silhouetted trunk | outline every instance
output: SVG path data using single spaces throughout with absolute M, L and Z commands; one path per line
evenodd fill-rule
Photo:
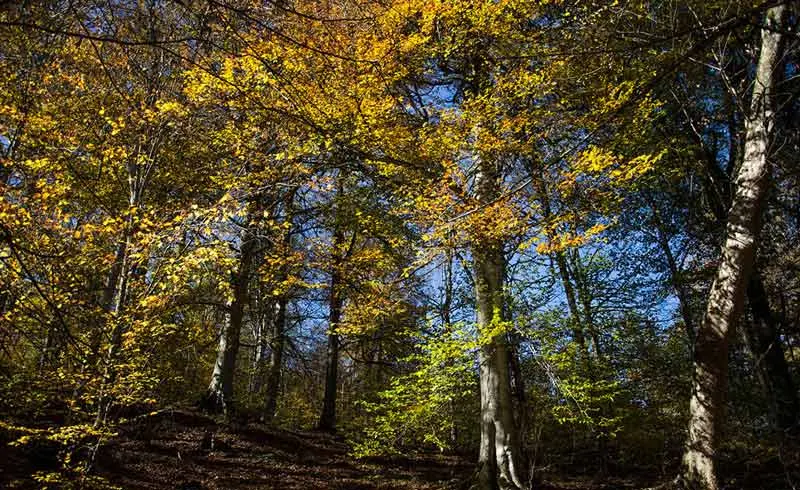
M 280 391 L 283 356 L 285 341 L 286 311 L 288 303 L 287 297 L 284 293 L 275 304 L 275 314 L 272 324 L 272 329 L 270 333 L 270 348 L 265 399 L 264 417 L 266 421 L 274 418 L 276 412 L 278 396 Z
M 449 328 L 451 321 L 453 298 L 453 251 L 452 247 L 448 246 L 445 251 L 446 259 L 444 266 L 443 276 L 444 288 L 444 297 L 440 314 L 442 322 L 445 328 Z
M 275 286 L 280 289 L 280 294 L 274 299 L 273 308 L 271 312 L 271 319 L 268 343 L 269 349 L 264 411 L 264 419 L 268 421 L 273 419 L 276 412 L 282 377 L 282 369 L 287 318 L 287 310 L 291 293 L 285 289 L 290 272 L 288 262 L 281 263 L 276 277 Z M 282 234 L 282 246 L 278 252 L 286 259 L 292 251 L 292 224 L 294 213 L 293 205 L 294 199 L 294 190 L 284 194 L 283 201 L 284 223 L 287 227 Z
M 766 394 L 773 422 L 778 430 L 785 431 L 796 429 L 800 407 L 795 387 L 784 356 L 783 346 L 778 333 L 778 324 L 772 313 L 760 274 L 753 272 L 748 285 L 748 300 L 753 322 L 746 326 L 746 337 L 754 360 L 757 376 Z
M 477 327 L 481 345 L 478 352 L 481 413 L 478 486 L 481 490 L 510 489 L 522 488 L 522 457 L 514 415 L 510 381 L 510 363 L 507 333 L 499 328 L 504 315 L 503 279 L 505 275 L 505 261 L 502 241 L 486 237 L 472 247 L 477 312 Z M 479 174 L 475 180 L 479 203 L 490 204 L 499 194 L 499 178 L 495 165 L 479 160 Z
M 520 335 L 516 333 L 510 335 L 509 355 L 512 391 L 513 397 L 516 402 L 516 426 L 519 437 L 519 444 L 520 448 L 526 447 L 526 441 L 524 437 L 527 431 L 528 424 L 527 413 L 527 400 L 525 388 L 525 382 L 522 370 L 519 353 L 519 347 L 521 340 Z
M 61 343 L 58 339 L 58 327 L 54 322 L 49 322 L 47 326 L 47 331 L 40 354 L 38 366 L 39 374 L 41 375 L 46 371 L 44 370 L 52 365 L 56 358 L 55 355 L 60 348 Z M 2 313 L 2 307 L 0 304 L 0 313 Z
M 571 259 L 571 273 L 575 280 L 575 284 L 583 315 L 583 326 L 589 333 L 593 350 L 587 356 L 586 375 L 589 382 L 594 383 L 602 376 L 602 368 L 604 360 L 599 338 L 599 333 L 594 318 L 594 313 L 588 273 L 582 262 L 579 249 L 572 249 L 569 255 Z M 608 472 L 608 450 L 609 434 L 601 425 L 594 430 L 594 441 L 597 445 L 597 452 L 601 471 L 604 475 Z M 612 410 L 607 401 L 601 401 L 596 416 L 601 419 Z M 596 369 L 599 365 L 601 369 Z
M 331 274 L 329 306 L 329 318 L 328 339 L 326 357 L 326 365 L 325 388 L 322 410 L 318 426 L 319 430 L 336 431 L 336 404 L 338 380 L 339 346 L 339 336 L 336 331 L 340 322 L 343 303 L 343 298 L 341 292 L 341 261 L 340 257 L 344 236 L 340 230 L 335 230 L 333 240 L 333 248 L 335 257 Z
M 231 284 L 233 291 L 233 297 L 227 306 L 227 317 L 226 322 L 220 334 L 217 357 L 212 374 L 210 383 L 203 401 L 203 407 L 209 411 L 231 415 L 234 409 L 234 383 L 237 357 L 240 344 L 240 337 L 244 314 L 244 309 L 248 299 L 248 289 L 251 269 L 256 242 L 255 238 L 249 228 L 251 219 L 248 214 L 242 239 L 238 266 L 231 279 Z
M 589 365 L 590 361 L 583 328 L 580 318 L 580 312 L 578 308 L 578 304 L 570 273 L 566 256 L 564 250 L 557 250 L 551 255 L 557 267 L 559 278 L 566 297 L 569 314 L 569 322 L 573 337 L 577 347 L 577 354 L 581 368 L 587 373 L 589 372 Z M 551 209 L 549 197 L 543 183 L 538 187 L 539 197 L 542 204 L 542 212 L 545 219 L 551 219 Z
M 691 352 L 693 351 L 695 338 L 697 330 L 694 318 L 691 309 L 691 295 L 689 287 L 683 279 L 678 263 L 672 251 L 665 229 L 665 225 L 661 218 L 655 203 L 649 202 L 653 213 L 654 223 L 656 230 L 658 244 L 664 256 L 669 273 L 670 283 L 677 297 L 678 301 L 679 311 L 685 327 L 687 344 Z
M 690 403 L 689 437 L 683 458 L 682 481 L 688 487 L 709 490 L 718 490 L 715 466 L 715 454 L 718 430 L 723 417 L 724 397 L 727 387 L 728 355 L 729 337 L 742 311 L 746 289 L 754 260 L 760 226 L 761 209 L 768 185 L 768 147 L 773 120 L 772 95 L 775 71 L 779 64 L 782 24 L 787 7 L 780 5 L 769 9 L 766 16 L 767 28 L 762 30 L 762 40 L 751 103 L 751 113 L 746 125 L 745 150 L 730 211 L 717 275 L 711 289 L 706 312 L 695 343 L 693 391 Z
M 562 251 L 558 251 L 554 255 L 562 285 L 564 290 L 570 315 L 570 322 L 572 333 L 578 349 L 578 355 L 583 369 L 588 368 L 589 358 L 588 351 L 583 330 L 581 323 L 577 300 L 570 276 L 565 255 Z

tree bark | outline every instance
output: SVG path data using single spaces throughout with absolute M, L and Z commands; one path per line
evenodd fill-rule
M 338 381 L 339 343 L 339 336 L 337 332 L 337 327 L 340 322 L 343 304 L 343 298 L 341 292 L 341 249 L 344 242 L 344 233 L 340 230 L 335 230 L 333 239 L 334 259 L 331 274 L 329 306 L 329 323 L 328 340 L 326 356 L 326 365 L 325 388 L 322 411 L 318 425 L 318 429 L 333 432 L 336 428 L 336 404 Z
M 751 103 L 751 113 L 746 125 L 745 153 L 737 180 L 737 186 L 728 217 L 726 236 L 716 277 L 711 289 L 706 312 L 695 343 L 693 391 L 691 398 L 687 445 L 684 452 L 681 478 L 686 486 L 705 490 L 718 490 L 715 462 L 718 429 L 723 417 L 724 395 L 727 388 L 728 348 L 730 334 L 741 314 L 748 282 L 755 256 L 762 204 L 768 187 L 768 148 L 773 121 L 772 94 L 775 81 L 775 71 L 779 63 L 782 25 L 786 10 L 785 4 L 769 8 L 766 15 L 767 28 L 762 29 L 762 40 Z
M 291 293 L 284 289 L 290 273 L 289 266 L 285 261 L 279 267 L 274 286 L 280 288 L 280 294 L 273 300 L 269 336 L 267 343 L 269 347 L 269 355 L 267 361 L 265 400 L 263 418 L 267 421 L 271 421 L 276 413 L 278 399 L 280 392 L 287 317 L 287 310 Z M 290 191 L 283 197 L 284 215 L 284 224 L 288 225 L 282 236 L 282 247 L 277 251 L 284 257 L 288 257 L 292 250 L 292 224 L 294 213 L 293 207 L 294 191 Z
M 477 314 L 477 327 L 481 345 L 479 349 L 479 376 L 481 411 L 478 485 L 481 490 L 501 490 L 522 488 L 522 457 L 514 415 L 510 381 L 510 363 L 507 333 L 499 327 L 504 315 L 503 280 L 505 273 L 505 261 L 502 241 L 484 236 L 472 248 Z M 499 196 L 499 177 L 495 165 L 484 161 L 478 161 L 479 171 L 476 181 L 479 202 L 487 205 Z
M 572 284 L 565 257 L 563 251 L 553 253 L 567 301 L 570 317 L 570 321 L 574 339 L 577 345 L 579 358 L 581 359 L 581 365 L 585 368 L 589 358 L 583 330 L 581 323 L 576 297 Z
M 758 268 L 754 266 L 746 292 L 750 311 L 752 315 L 752 323 L 742 323 L 742 329 L 749 352 L 753 358 L 756 375 L 768 401 L 772 425 L 781 432 L 797 429 L 800 403 L 786 360 L 782 341 L 779 335 L 778 323 L 772 309 Z M 725 202 L 730 203 L 730 177 L 711 161 L 706 158 L 706 167 L 711 177 L 706 180 L 706 195 L 717 196 L 718 200 L 709 198 L 712 212 L 721 229 L 726 219 Z M 735 162 L 737 151 L 735 142 L 731 136 L 729 161 Z M 736 119 L 732 111 L 730 127 L 734 127 Z M 682 305 L 684 300 L 679 296 Z
M 104 308 L 106 309 L 111 326 L 109 347 L 103 360 L 101 384 L 97 415 L 94 423 L 95 427 L 105 423 L 113 402 L 112 397 L 108 395 L 109 388 L 115 383 L 117 375 L 117 369 L 114 364 L 117 356 L 122 346 L 122 339 L 126 326 L 121 318 L 126 302 L 129 275 L 131 271 L 130 254 L 134 232 L 134 218 L 133 211 L 140 206 L 143 189 L 143 185 L 139 177 L 139 166 L 131 162 L 127 163 L 129 186 L 129 207 L 124 230 L 115 254 L 115 258 L 102 299 Z M 88 357 L 90 363 L 94 363 L 100 349 L 104 332 L 102 328 L 93 339 L 91 350 Z
M 217 356 L 209 386 L 203 402 L 204 409 L 230 416 L 234 409 L 234 383 L 237 357 L 240 344 L 240 337 L 244 314 L 244 309 L 248 299 L 248 289 L 250 277 L 250 271 L 256 246 L 256 241 L 250 229 L 251 216 L 247 215 L 245 228 L 242 239 L 238 268 L 231 278 L 231 283 L 233 290 L 233 297 L 228 305 L 227 320 L 220 334 Z
M 275 306 L 274 302 L 268 296 L 266 288 L 259 286 L 259 293 L 256 302 L 258 310 L 258 319 L 254 323 L 254 352 L 252 362 L 252 372 L 250 386 L 250 393 L 260 393 L 265 383 L 268 369 L 268 364 L 270 355 L 270 339 L 269 335 L 273 328 L 274 317 L 272 318 Z
M 270 333 L 270 349 L 265 398 L 264 419 L 268 421 L 272 420 L 275 415 L 277 407 L 277 402 L 280 390 L 284 347 L 285 341 L 286 310 L 288 305 L 288 298 L 284 293 L 275 304 L 275 314 L 272 324 L 272 329 Z
M 601 360 L 602 354 L 599 338 L 599 334 L 595 325 L 594 316 L 591 304 L 592 300 L 589 284 L 588 274 L 582 263 L 582 259 L 578 249 L 573 249 L 569 254 L 571 275 L 574 279 L 575 283 L 575 288 L 581 306 L 584 319 L 582 327 L 588 332 L 592 345 L 592 352 L 595 359 Z

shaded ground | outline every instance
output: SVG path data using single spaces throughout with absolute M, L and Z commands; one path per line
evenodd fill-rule
M 125 489 L 287 489 L 349 489 L 356 490 L 379 489 L 436 489 L 457 486 L 460 478 L 470 473 L 471 465 L 455 457 L 435 456 L 382 459 L 363 461 L 348 456 L 348 448 L 343 442 L 327 434 L 279 430 L 260 424 L 232 426 L 217 425 L 213 419 L 190 411 L 171 411 L 128 426 L 119 439 L 99 453 L 96 466 L 97 473 Z
M 348 455 L 348 446 L 340 439 L 324 433 L 281 430 L 261 424 L 220 424 L 215 419 L 191 410 L 167 410 L 155 414 L 138 417 L 118 429 L 120 436 L 98 450 L 93 471 L 118 488 L 159 490 L 274 489 L 297 490 L 301 489 L 386 490 L 466 489 L 476 466 L 469 458 L 430 454 L 403 457 L 356 459 Z M 0 488 L 43 488 L 43 484 L 33 481 L 30 476 L 37 471 L 53 471 L 58 469 L 58 446 L 8 447 L 5 438 L 0 443 Z M 763 460 L 748 458 L 734 468 L 724 468 L 730 477 L 723 482 L 726 489 L 792 488 L 794 476 L 779 469 L 800 462 L 796 459 L 778 462 L 774 454 Z M 583 475 L 566 478 L 563 473 L 575 473 L 564 467 L 544 477 L 535 487 L 539 490 L 605 490 L 649 487 L 664 477 L 651 474 L 640 474 L 632 479 Z
M 168 410 L 138 417 L 118 428 L 119 437 L 101 447 L 96 454 L 94 472 L 116 487 L 134 490 L 152 490 L 283 489 L 400 490 L 467 489 L 475 468 L 474 462 L 466 458 L 433 454 L 385 458 L 356 459 L 349 455 L 347 445 L 340 439 L 324 433 L 281 430 L 262 424 L 221 424 L 213 418 L 192 410 Z M 30 475 L 37 471 L 53 471 L 58 469 L 58 447 L 45 445 L 23 448 L 9 448 L 5 440 L 0 444 L 0 488 L 43 488 L 42 484 L 32 480 Z M 626 480 L 579 478 L 540 482 L 535 487 L 540 490 L 600 490 L 642 488 Z
M 180 489 L 185 490 L 246 489 L 273 489 L 410 490 L 443 489 L 460 490 L 469 488 L 475 467 L 474 461 L 462 457 L 433 454 L 379 458 L 356 459 L 348 454 L 349 448 L 342 440 L 325 433 L 292 431 L 273 428 L 262 424 L 218 425 L 214 419 L 193 411 L 176 410 L 145 418 L 127 426 L 119 439 L 105 449 L 97 460 L 96 471 L 114 484 L 126 489 Z M 536 488 L 540 490 L 602 490 L 642 488 L 629 480 L 605 478 L 600 482 L 591 478 L 538 482 Z

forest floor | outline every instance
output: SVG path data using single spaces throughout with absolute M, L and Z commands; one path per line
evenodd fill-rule
M 273 489 L 295 490 L 304 489 L 388 490 L 467 489 L 475 467 L 474 462 L 457 456 L 428 453 L 406 456 L 356 459 L 350 454 L 348 445 L 341 438 L 320 432 L 284 430 L 257 423 L 224 424 L 213 418 L 192 410 L 167 410 L 138 417 L 118 428 L 119 436 L 98 449 L 93 468 L 94 472 L 116 488 L 160 490 Z M 0 458 L 0 488 L 43 488 L 27 476 L 43 468 L 35 463 L 40 454 L 10 454 Z M 582 478 L 573 480 L 545 481 L 536 486 L 542 490 L 600 490 L 642 488 L 627 480 L 601 481 Z
M 221 425 L 211 418 L 188 410 L 162 413 L 157 421 L 132 426 L 131 430 L 107 449 L 97 461 L 96 473 L 125 489 L 182 489 L 186 490 L 215 489 L 349 489 L 356 490 L 379 489 L 437 489 L 453 485 L 472 468 L 465 462 L 455 457 L 432 455 L 403 458 L 389 458 L 358 460 L 350 456 L 348 446 L 340 439 L 326 433 L 289 431 L 260 424 L 243 424 Z

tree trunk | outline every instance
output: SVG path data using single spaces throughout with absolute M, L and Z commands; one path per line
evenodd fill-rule
M 521 336 L 516 332 L 510 336 L 509 357 L 511 378 L 512 394 L 513 398 L 516 402 L 516 426 L 519 437 L 519 444 L 520 448 L 526 447 L 527 443 L 524 436 L 527 432 L 528 422 L 528 412 L 525 382 L 520 361 L 519 348 L 521 341 Z
M 481 412 L 478 486 L 481 490 L 512 489 L 522 488 L 522 458 L 513 409 L 510 381 L 510 364 L 507 334 L 501 327 L 504 314 L 503 281 L 505 274 L 505 261 L 502 241 L 489 237 L 480 237 L 472 248 L 477 314 L 477 325 L 480 342 L 479 355 L 479 375 Z M 482 204 L 492 203 L 499 194 L 499 176 L 494 164 L 479 160 L 479 173 L 476 179 L 477 197 Z
M 688 487 L 706 490 L 718 490 L 715 465 L 715 453 L 718 430 L 723 417 L 724 395 L 727 388 L 728 348 L 730 334 L 740 316 L 756 250 L 762 204 L 768 185 L 768 147 L 773 119 L 772 98 L 776 68 L 780 59 L 781 31 L 786 8 L 783 4 L 769 9 L 766 16 L 767 28 L 762 30 L 762 40 L 751 103 L 751 113 L 746 126 L 745 153 L 737 180 L 737 186 L 728 218 L 726 236 L 716 277 L 711 289 L 706 312 L 695 343 L 693 391 L 691 398 L 688 442 L 683 457 L 682 481 Z
M 117 375 L 115 360 L 122 346 L 122 338 L 126 327 L 121 317 L 125 306 L 131 266 L 129 257 L 134 233 L 134 217 L 131 211 L 139 207 L 142 190 L 138 185 L 137 166 L 128 163 L 129 179 L 129 210 L 122 238 L 118 244 L 115 256 L 115 261 L 109 274 L 108 282 L 103 295 L 103 305 L 109 314 L 107 317 L 111 324 L 110 342 L 106 355 L 103 360 L 101 384 L 97 415 L 94 423 L 95 427 L 105 423 L 113 401 L 112 397 L 108 395 L 109 388 L 115 383 Z M 104 333 L 101 329 L 96 335 L 89 356 L 89 362 L 93 364 L 99 353 Z
M 480 489 L 513 489 L 523 487 L 519 476 L 521 457 L 513 413 L 513 403 L 511 395 L 509 367 L 510 363 L 506 332 L 498 331 L 498 323 L 503 321 L 502 277 L 504 262 L 502 252 L 497 246 L 488 251 L 473 250 L 476 285 L 477 321 L 482 343 L 479 353 L 481 409 L 481 441 L 479 457 L 480 472 L 479 481 Z
M 592 352 L 595 359 L 602 360 L 602 354 L 598 332 L 595 324 L 593 311 L 591 303 L 592 299 L 590 290 L 588 273 L 582 263 L 582 259 L 578 249 L 574 249 L 568 254 L 571 264 L 571 275 L 575 281 L 575 287 L 582 310 L 583 316 L 583 326 L 589 334 L 592 345 Z
M 562 250 L 558 250 L 550 254 L 557 267 L 559 276 L 565 295 L 569 312 L 569 321 L 575 343 L 577 347 L 577 355 L 579 363 L 585 374 L 590 371 L 589 366 L 590 362 L 588 349 L 586 345 L 585 334 L 581 323 L 577 300 L 570 273 L 565 252 Z M 544 183 L 539 183 L 538 188 L 539 196 L 542 206 L 543 218 L 548 221 L 552 215 L 549 196 Z M 548 240 L 552 240 L 552 237 L 548 236 Z
M 250 271 L 255 250 L 255 239 L 249 229 L 251 216 L 247 216 L 245 230 L 243 234 L 238 268 L 231 278 L 233 293 L 233 297 L 228 305 L 227 320 L 220 334 L 217 357 L 207 392 L 203 401 L 203 407 L 209 411 L 231 415 L 234 409 L 234 378 L 239 347 L 241 330 L 244 317 L 244 309 L 248 299 L 248 289 L 250 277 Z
M 269 421 L 274 418 L 276 411 L 281 382 L 282 363 L 285 340 L 286 311 L 288 304 L 287 296 L 284 293 L 275 304 L 275 315 L 272 322 L 272 330 L 270 333 L 270 349 L 266 389 L 265 398 L 264 419 Z
M 287 309 L 291 292 L 284 290 L 285 285 L 290 273 L 289 266 L 285 261 L 280 267 L 275 286 L 280 287 L 281 291 L 274 304 L 269 342 L 270 350 L 265 398 L 264 419 L 269 421 L 275 417 L 280 390 L 287 318 Z M 283 198 L 285 224 L 289 226 L 284 232 L 282 238 L 282 249 L 278 252 L 288 257 L 292 250 L 292 224 L 294 213 L 293 207 L 294 197 L 294 191 L 290 191 Z
M 752 315 L 752 324 L 742 323 L 743 334 L 756 368 L 756 375 L 764 391 L 769 404 L 771 422 L 778 431 L 785 432 L 797 427 L 800 405 L 786 360 L 782 341 L 778 332 L 778 324 L 770 304 L 758 269 L 754 267 L 746 291 L 749 308 Z M 726 211 L 723 203 L 730 201 L 730 178 L 710 161 L 706 166 L 712 177 L 708 179 L 706 194 L 720 196 L 722 200 L 710 199 L 712 212 L 722 227 L 726 219 Z M 735 143 L 731 140 L 729 161 L 735 162 L 737 152 Z M 730 126 L 735 126 L 735 119 L 732 112 Z
M 259 286 L 259 293 L 256 302 L 258 310 L 258 320 L 254 322 L 254 351 L 252 363 L 252 372 L 250 386 L 250 393 L 260 393 L 264 385 L 267 371 L 270 351 L 270 333 L 274 327 L 273 323 L 274 319 L 272 316 L 275 308 L 275 304 L 269 296 L 265 288 Z
M 669 271 L 671 285 L 677 296 L 679 305 L 679 310 L 685 327 L 687 344 L 691 353 L 693 351 L 696 332 L 697 330 L 691 308 L 691 295 L 690 290 L 683 278 L 677 261 L 672 251 L 666 231 L 666 225 L 662 220 L 656 204 L 652 201 L 648 202 L 653 212 L 654 225 L 656 229 L 657 239 L 660 248 L 665 257 L 665 261 Z
M 570 322 L 574 339 L 577 345 L 580 362 L 582 368 L 586 369 L 589 362 L 589 357 L 583 329 L 581 322 L 575 293 L 571 281 L 566 259 L 563 250 L 553 253 L 567 301 L 570 317 Z
M 444 266 L 443 276 L 444 288 L 444 296 L 440 313 L 441 320 L 445 329 L 450 329 L 452 313 L 454 288 L 453 267 L 453 249 L 449 244 L 445 250 L 446 258 Z
M 343 298 L 341 292 L 341 249 L 344 242 L 344 233 L 340 230 L 335 230 L 333 240 L 334 258 L 331 275 L 329 306 L 329 325 L 326 364 L 325 389 L 322 410 L 318 426 L 318 429 L 333 432 L 336 428 L 336 404 L 338 380 L 339 346 L 339 336 L 337 332 L 337 327 L 340 322 L 343 303 Z

